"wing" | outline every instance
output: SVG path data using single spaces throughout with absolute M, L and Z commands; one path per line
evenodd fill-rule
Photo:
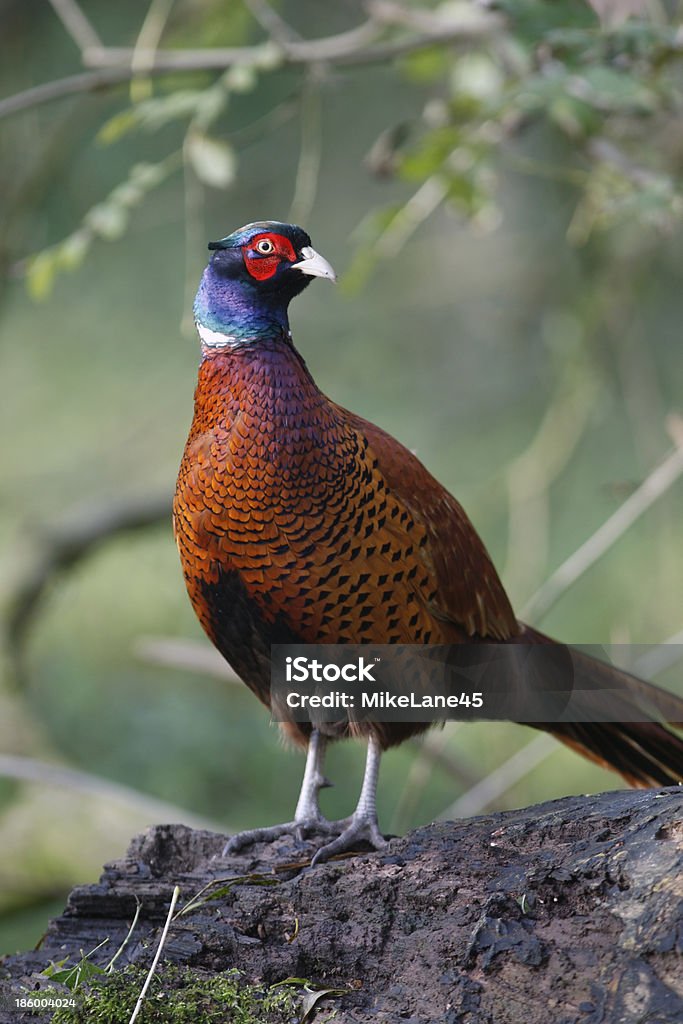
M 390 489 L 427 533 L 428 541 L 422 551 L 435 580 L 436 595 L 431 603 L 430 609 L 435 618 L 465 630 L 467 635 L 502 640 L 515 636 L 521 631 L 508 598 L 487 550 L 460 504 L 428 471 L 412 453 L 382 429 L 358 416 L 344 410 L 349 425 L 367 438 L 378 468 Z

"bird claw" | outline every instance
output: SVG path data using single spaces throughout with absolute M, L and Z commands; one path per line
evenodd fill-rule
M 333 838 L 319 849 L 312 859 L 312 866 L 322 863 L 337 854 L 353 850 L 363 841 L 376 850 L 383 848 L 387 842 L 379 830 L 375 799 L 377 776 L 381 752 L 377 739 L 371 734 L 368 740 L 368 750 L 364 779 L 357 807 L 350 817 L 330 822 L 320 811 L 317 797 L 319 790 L 331 784 L 321 771 L 324 740 L 314 729 L 310 739 L 302 789 L 297 805 L 294 820 L 280 825 L 244 831 L 230 838 L 223 848 L 223 856 L 238 852 L 247 846 L 261 842 L 269 842 L 287 834 L 301 844 L 308 834 L 316 833 Z
M 368 843 L 376 850 L 382 849 L 388 842 L 381 833 L 375 816 L 354 816 L 349 819 L 329 824 L 339 826 L 342 830 L 332 841 L 326 844 L 318 850 L 312 859 L 311 866 L 315 866 L 328 860 L 335 855 L 355 849 L 360 841 Z
M 268 843 L 287 834 L 299 842 L 304 842 L 308 835 L 317 833 L 323 836 L 335 836 L 332 840 L 321 847 L 312 858 L 311 865 L 315 866 L 328 860 L 336 855 L 356 848 L 359 843 L 366 842 L 377 850 L 382 848 L 388 843 L 379 830 L 376 819 L 367 817 L 354 817 L 331 821 L 322 817 L 289 822 L 278 825 L 243 831 L 231 837 L 223 847 L 222 856 L 238 853 L 248 846 L 263 842 Z
M 228 839 L 223 848 L 221 856 L 227 856 L 241 851 L 247 847 L 259 843 L 265 843 L 273 841 L 285 835 L 291 836 L 302 843 L 308 833 L 320 832 L 324 835 L 335 831 L 333 823 L 321 816 L 318 818 L 308 818 L 301 820 L 296 820 L 273 826 L 263 827 L 244 831 L 236 834 Z

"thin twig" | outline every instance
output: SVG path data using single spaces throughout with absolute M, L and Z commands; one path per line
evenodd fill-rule
M 634 663 L 632 667 L 634 674 L 650 679 L 674 665 L 683 658 L 683 630 L 680 631 L 641 655 Z
M 38 85 L 0 100 L 0 119 L 43 104 L 71 96 L 110 88 L 128 81 L 134 76 L 130 68 L 115 67 L 79 73 Z M 161 73 L 152 68 L 150 73 L 155 74 Z
M 420 225 L 437 209 L 447 196 L 449 187 L 445 178 L 435 174 L 425 180 L 411 197 L 395 215 L 375 245 L 376 254 L 384 259 L 392 258 L 401 250 Z
M 279 44 L 272 41 L 264 45 L 233 48 L 168 50 L 138 51 L 139 59 L 147 57 L 152 61 L 146 69 L 147 75 L 204 71 L 224 71 L 231 66 L 274 67 L 281 65 L 314 65 L 322 62 L 340 66 L 358 66 L 381 63 L 437 45 L 466 44 L 483 35 L 482 28 L 475 32 L 467 25 L 446 27 L 440 35 L 428 34 L 371 46 L 382 29 L 371 19 L 354 29 L 338 35 L 312 40 Z M 0 100 L 0 118 L 67 96 L 109 88 L 130 80 L 138 72 L 130 65 L 135 49 L 120 47 L 93 47 L 81 52 L 84 63 L 93 70 L 48 82 Z M 492 22 L 487 32 L 492 33 L 498 30 L 498 22 Z
M 652 472 L 640 486 L 587 541 L 576 550 L 549 578 L 530 599 L 521 611 L 521 617 L 536 622 L 540 621 L 574 583 L 594 565 L 652 505 L 655 501 L 668 491 L 683 473 L 683 448 L 675 448 Z
M 211 830 L 221 830 L 225 827 L 214 821 L 200 817 L 179 807 L 107 779 L 58 764 L 50 763 L 23 756 L 1 754 L 0 759 L 0 777 L 36 783 L 42 787 L 51 786 L 72 790 L 96 798 L 101 801 L 117 801 L 144 815 L 151 821 L 182 821 L 192 827 Z
M 217 650 L 206 641 L 202 642 L 171 637 L 142 637 L 135 643 L 134 652 L 139 659 L 148 663 L 187 672 L 196 672 L 228 683 L 242 685 L 240 679 Z
M 184 237 L 184 297 L 180 325 L 180 333 L 187 338 L 192 338 L 195 331 L 193 309 L 193 304 L 199 268 L 197 259 L 205 245 L 204 226 L 204 210 L 205 200 L 204 191 L 197 177 L 188 154 L 193 127 L 192 123 L 185 134 L 183 144 L 183 215 Z
M 256 872 L 249 875 L 235 875 L 213 878 L 199 889 L 175 915 L 174 920 L 192 912 L 216 897 L 219 891 L 222 893 L 237 884 L 258 884 L 268 886 L 279 884 L 279 880 L 271 875 L 263 875 Z M 210 896 L 203 897 L 210 889 L 214 889 L 214 893 Z
M 61 572 L 72 567 L 89 555 L 100 545 L 113 536 L 154 526 L 171 519 L 171 493 L 165 490 L 159 494 L 140 499 L 116 502 L 110 500 L 95 503 L 69 517 L 38 544 L 39 554 L 27 573 L 15 586 L 8 598 L 7 639 L 19 675 L 24 640 L 49 583 Z
M 369 54 L 369 62 L 386 58 L 374 56 L 374 50 L 364 46 L 366 42 L 375 38 L 378 30 L 374 23 L 366 23 L 358 28 L 338 35 L 312 40 L 279 44 L 272 41 L 251 46 L 190 49 L 159 49 L 150 53 L 150 71 L 178 71 L 224 70 L 235 65 L 257 67 L 267 62 L 274 66 L 281 64 L 308 65 L 324 62 L 338 64 L 365 62 L 364 55 Z M 92 68 L 124 67 L 129 70 L 133 51 L 130 47 L 106 47 L 99 51 L 87 51 L 83 56 L 85 65 Z M 433 37 L 417 37 L 412 40 L 403 40 L 396 44 L 398 51 L 403 52 L 406 45 L 421 48 L 436 45 Z
M 103 48 L 103 44 L 95 29 L 75 0 L 49 0 L 60 21 L 81 52 L 92 48 L 97 49 Z
M 492 12 L 473 4 L 468 7 L 461 5 L 441 4 L 434 10 L 426 10 L 417 6 L 408 7 L 391 0 L 371 0 L 367 5 L 368 14 L 379 24 L 402 27 L 422 32 L 437 38 L 441 37 L 446 30 L 455 29 L 460 32 L 467 31 L 471 37 L 491 34 L 493 26 L 500 27 L 502 23 L 500 18 Z
M 458 818 L 468 818 L 481 812 L 491 805 L 498 797 L 507 791 L 517 782 L 550 756 L 558 747 L 558 742 L 548 735 L 542 734 L 528 743 L 448 807 L 438 816 L 438 820 L 448 820 Z
M 157 950 L 149 971 L 133 1012 L 129 1020 L 129 1024 L 134 1024 L 139 1014 L 148 989 L 153 977 L 164 946 L 171 923 L 174 910 L 180 895 L 180 888 L 177 884 L 174 889 L 167 917 L 160 939 Z
M 415 743 L 416 755 L 413 759 L 408 777 L 404 785 L 390 824 L 390 831 L 402 832 L 409 822 L 436 767 L 456 781 L 460 787 L 468 788 L 477 784 L 478 776 L 462 761 L 446 750 L 449 741 L 462 723 L 452 723 L 448 731 L 444 730 L 426 733 Z
M 295 182 L 294 193 L 288 217 L 291 223 L 301 224 L 308 222 L 316 198 L 322 152 L 322 129 L 320 84 L 313 80 L 315 76 L 311 75 L 304 91 L 301 104 L 301 140 L 300 153 Z
M 280 15 L 266 0 L 245 0 L 245 5 L 255 19 L 266 32 L 271 39 L 281 44 L 285 44 L 295 41 L 299 41 L 301 37 Z
M 123 941 L 105 968 L 106 973 L 112 973 L 115 964 L 117 960 L 124 951 L 129 943 L 138 922 L 142 908 L 142 903 L 136 895 L 136 910 L 132 922 L 126 935 Z
M 646 188 L 661 181 L 661 175 L 650 169 L 637 164 L 625 153 L 621 150 L 610 140 L 599 136 L 594 138 L 587 144 L 587 151 L 593 160 L 611 165 L 627 179 L 640 188 Z
M 592 375 L 585 373 L 577 379 L 562 382 L 559 391 L 549 406 L 535 435 L 527 448 L 509 463 L 505 476 L 508 494 L 509 516 L 507 555 L 503 576 L 512 593 L 526 593 L 540 582 L 546 570 L 549 526 L 549 489 L 567 464 L 583 435 L 593 404 L 597 386 Z
M 131 103 L 139 102 L 149 97 L 152 91 L 151 82 L 145 74 L 152 64 L 173 6 L 175 0 L 151 0 L 149 7 L 136 41 L 131 61 L 131 69 L 141 76 L 132 79 L 130 89 Z

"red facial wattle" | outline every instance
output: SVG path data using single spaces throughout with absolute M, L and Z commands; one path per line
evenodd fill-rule
M 274 233 L 264 233 L 255 236 L 248 244 L 242 247 L 245 266 L 252 277 L 257 280 L 266 280 L 274 276 L 280 263 L 283 262 L 294 263 L 298 257 L 291 242 L 285 236 Z M 269 252 L 259 252 L 259 243 L 270 243 L 273 249 Z

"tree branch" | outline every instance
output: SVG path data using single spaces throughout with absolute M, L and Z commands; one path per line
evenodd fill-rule
M 303 66 L 325 63 L 340 66 L 358 66 L 384 62 L 437 45 L 467 44 L 477 39 L 497 33 L 502 25 L 501 18 L 488 14 L 479 20 L 447 21 L 437 30 L 370 46 L 384 31 L 373 17 L 350 31 L 313 40 L 283 40 L 281 32 L 277 41 L 272 37 L 265 44 L 243 47 L 170 50 L 148 50 L 120 47 L 86 46 L 81 53 L 83 63 L 92 70 L 40 85 L 0 100 L 0 118 L 67 96 L 111 87 L 131 80 L 138 73 L 132 64 L 133 60 L 144 62 L 146 75 L 208 71 L 222 72 L 233 66 L 247 66 L 257 68 L 276 67 L 284 65 Z
M 532 597 L 521 610 L 521 616 L 537 623 L 545 615 L 574 583 L 608 551 L 614 544 L 683 474 L 683 446 L 677 447 L 652 472 L 640 486 L 586 542 L 582 545 L 557 569 Z
M 93 48 L 102 48 L 103 44 L 98 34 L 78 4 L 73 0 L 49 0 L 50 3 L 63 26 L 81 52 Z
M 133 69 L 116 67 L 95 71 L 82 72 L 35 86 L 0 100 L 0 119 L 49 102 L 75 95 L 103 90 L 129 81 L 133 76 Z M 149 74 L 158 73 L 150 68 Z
M 584 363 L 572 367 L 573 373 L 565 375 L 557 392 L 546 411 L 536 433 L 525 450 L 511 460 L 504 473 L 508 495 L 509 517 L 506 563 L 502 575 L 511 593 L 528 592 L 542 580 L 546 570 L 550 513 L 549 498 L 551 486 L 565 468 L 584 434 L 597 390 L 597 382 Z
M 17 676 L 21 675 L 21 658 L 26 635 L 50 582 L 61 572 L 72 567 L 90 554 L 103 542 L 120 533 L 140 530 L 171 519 L 171 501 L 169 491 L 157 495 L 118 503 L 110 501 L 96 503 L 77 515 L 73 515 L 43 539 L 37 559 L 10 596 L 7 629 L 8 647 L 14 659 Z
M 272 39 L 280 44 L 285 44 L 302 39 L 300 35 L 292 28 L 266 0 L 245 0 L 245 4 L 252 16 L 256 20 Z
M 152 88 L 151 83 L 144 75 L 149 65 L 153 63 L 153 54 L 156 53 L 173 6 L 174 0 L 152 0 L 135 44 L 134 50 L 130 63 L 136 74 L 131 83 L 131 99 L 133 103 L 142 101 L 151 95 Z
M 293 196 L 287 218 L 293 223 L 307 223 L 314 205 L 317 192 L 322 152 L 322 116 L 320 88 L 314 68 L 309 74 L 301 99 L 301 143 Z
M 674 665 L 683 658 L 683 629 L 646 652 L 639 657 L 632 666 L 632 670 L 635 674 L 650 679 Z
M 494 803 L 497 799 L 558 749 L 558 742 L 551 735 L 543 734 L 533 739 L 450 805 L 438 815 L 438 820 L 449 820 L 470 817 L 479 814 Z
M 150 821 L 180 820 L 193 823 L 192 827 L 215 829 L 219 827 L 215 821 L 196 815 L 185 809 L 111 780 L 70 768 L 62 764 L 44 762 L 34 758 L 16 755 L 0 754 L 0 778 L 9 778 L 42 786 L 53 786 L 73 790 L 102 801 L 116 801 L 148 816 Z
M 135 655 L 146 663 L 187 672 L 197 672 L 220 681 L 239 685 L 243 685 L 241 680 L 231 668 L 217 649 L 210 645 L 208 641 L 203 642 L 168 636 L 145 636 L 138 639 L 134 648 Z

